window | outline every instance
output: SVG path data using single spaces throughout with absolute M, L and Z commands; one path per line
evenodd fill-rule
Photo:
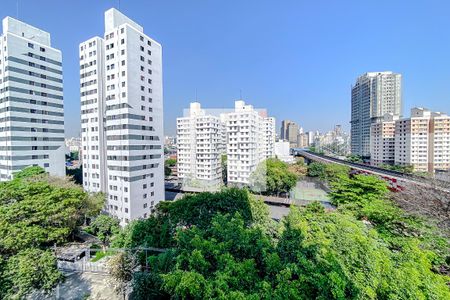
M 28 43 L 28 47 L 34 49 L 34 45 L 32 43 Z
M 45 52 L 45 48 L 41 47 L 40 46 L 40 51 L 43 52 Z
M 142 46 L 140 46 L 140 50 L 143 51 L 144 51 L 144 47 Z

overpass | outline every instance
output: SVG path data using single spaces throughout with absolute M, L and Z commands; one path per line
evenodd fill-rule
M 401 190 L 404 188 L 400 183 L 411 183 L 420 186 L 431 188 L 436 188 L 450 193 L 450 190 L 441 187 L 437 187 L 436 183 L 448 184 L 448 183 L 441 181 L 425 178 L 410 174 L 406 174 L 401 172 L 390 170 L 364 164 L 352 162 L 337 158 L 321 154 L 311 152 L 305 149 L 297 148 L 293 148 L 292 152 L 294 156 L 300 156 L 310 161 L 314 161 L 326 163 L 332 163 L 350 167 L 351 169 L 361 173 L 377 175 L 390 183 L 392 189 Z

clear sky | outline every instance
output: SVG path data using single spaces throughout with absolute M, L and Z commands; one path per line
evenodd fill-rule
M 195 97 L 207 108 L 231 107 L 242 91 L 243 99 L 257 107 L 265 107 L 272 116 L 276 117 L 278 126 L 283 118 L 296 121 L 307 130 L 330 130 L 336 123 L 348 128 L 350 116 L 350 89 L 357 76 L 368 71 L 393 71 L 403 74 L 404 114 L 409 115 L 409 109 L 415 105 L 450 113 L 450 1 L 391 0 L 363 1 L 332 0 L 296 1 L 272 0 L 158 0 L 120 0 L 120 10 L 143 27 L 145 32 L 163 45 L 164 101 L 164 112 L 166 135 L 175 133 L 175 120 Z M 19 19 L 51 33 L 53 46 L 62 50 L 64 73 L 66 136 L 79 135 L 80 119 L 78 44 L 95 35 L 104 36 L 104 11 L 111 7 L 118 7 L 119 0 L 19 0 Z M 1 0 L 0 17 L 17 15 L 16 0 Z

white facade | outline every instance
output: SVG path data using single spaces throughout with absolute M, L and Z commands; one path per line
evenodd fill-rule
M 13 174 L 28 166 L 39 165 L 52 175 L 65 176 L 64 114 L 63 101 L 63 88 L 62 55 L 60 50 L 51 47 L 50 34 L 27 24 L 7 16 L 3 21 L 3 33 L 0 37 L 0 181 L 10 180 Z
M 80 75 L 82 111 L 83 183 L 85 190 L 92 192 L 102 191 L 108 195 L 107 209 L 110 214 L 118 217 L 123 225 L 136 218 L 146 218 L 157 203 L 164 199 L 163 124 L 162 65 L 162 50 L 161 45 L 143 33 L 143 28 L 115 9 L 111 9 L 105 12 L 105 31 L 104 38 L 94 37 L 80 44 Z
M 276 136 L 275 119 L 274 117 L 267 117 L 263 118 L 263 127 L 264 133 L 263 131 L 264 139 L 264 159 L 276 157 L 275 156 L 275 152 L 274 152 Z
M 375 166 L 379 166 L 383 164 L 393 164 L 395 160 L 395 122 L 400 118 L 392 114 L 386 114 L 381 122 L 378 122 L 371 125 L 371 138 L 370 142 L 371 164 Z
M 387 113 L 391 113 L 395 115 L 401 115 L 402 111 L 401 75 L 389 71 L 387 72 L 370 72 L 358 77 L 354 86 L 352 86 L 351 95 L 351 150 L 352 154 L 364 156 L 370 156 L 370 129 L 372 124 L 380 120 Z
M 415 171 L 432 172 L 439 170 L 450 170 L 450 117 L 440 112 L 432 112 L 423 108 L 413 108 L 411 111 L 411 117 L 398 120 L 395 125 L 395 164 L 402 165 L 412 165 Z
M 222 177 L 221 157 L 224 152 L 224 125 L 220 117 L 207 114 L 201 107 L 200 103 L 195 102 L 190 104 L 189 112 L 187 116 L 181 118 L 177 118 L 177 174 L 179 178 L 189 181 L 193 180 L 200 181 L 201 186 L 218 186 L 223 182 Z
M 274 143 L 274 153 L 276 158 L 287 163 L 292 163 L 296 160 L 294 158 L 290 153 L 290 143 L 287 141 L 283 141 L 281 140 Z
M 274 117 L 268 117 L 265 109 L 255 109 L 250 105 L 246 105 L 243 100 L 235 101 L 235 109 L 215 109 L 205 110 L 201 108 L 200 103 L 191 103 L 190 107 L 185 116 L 177 119 L 177 142 L 178 154 L 177 169 L 178 177 L 184 180 L 184 188 L 190 188 L 185 182 L 200 181 L 202 187 L 210 187 L 218 184 L 222 184 L 223 180 L 221 161 L 223 153 L 227 155 L 227 182 L 233 185 L 249 185 L 249 178 L 260 162 L 268 158 L 275 157 L 275 121 Z
M 264 117 L 250 105 L 246 105 L 243 100 L 235 101 L 235 108 L 233 112 L 226 114 L 227 150 L 227 177 L 228 183 L 239 185 L 247 185 L 251 174 L 256 168 L 260 162 L 267 158 L 264 134 Z

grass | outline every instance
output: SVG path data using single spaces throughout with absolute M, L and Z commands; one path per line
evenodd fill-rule
M 113 253 L 109 251 L 97 251 L 94 257 L 92 259 L 91 257 L 91 262 L 96 262 L 107 256 L 112 255 Z

